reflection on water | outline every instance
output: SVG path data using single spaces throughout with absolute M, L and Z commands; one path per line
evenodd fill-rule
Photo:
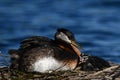
M 92 55 L 96 55 L 102 57 L 107 60 L 110 60 L 115 62 L 120 63 L 119 59 L 120 57 L 120 36 L 119 38 L 120 32 L 120 9 L 119 11 L 120 5 L 120 1 L 118 0 L 75 0 L 37 0 L 33 1 L 25 0 L 1 0 L 0 3 L 0 51 L 8 56 L 7 51 L 10 49 L 17 49 L 19 46 L 19 42 L 27 37 L 37 35 L 47 36 L 52 39 L 57 28 L 62 27 L 66 28 L 72 31 L 75 35 L 76 39 L 80 42 L 84 49 L 83 53 L 84 52 L 88 53 Z

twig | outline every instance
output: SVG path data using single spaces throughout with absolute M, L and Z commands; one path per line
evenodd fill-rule
M 116 69 L 109 74 L 109 75 L 113 80 L 118 77 L 120 76 L 120 64 Z
M 117 68 L 119 66 L 114 66 L 107 68 L 101 71 L 95 72 L 94 74 L 90 74 L 85 77 L 86 78 L 88 78 L 96 76 L 102 73 L 108 72 L 112 71 L 112 70 Z

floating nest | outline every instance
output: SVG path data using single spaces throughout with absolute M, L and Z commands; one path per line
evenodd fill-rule
M 76 69 L 72 71 L 58 71 L 56 72 L 52 71 L 54 72 L 44 73 L 32 73 L 24 72 L 17 70 L 10 70 L 8 67 L 0 68 L 0 80 L 90 80 L 94 79 L 101 80 L 120 80 L 120 65 L 115 65 L 117 66 L 113 66 L 99 71 L 82 71 L 78 69 Z
M 108 62 L 98 57 L 94 56 L 87 56 L 87 60 L 83 63 L 79 63 L 79 64 L 75 70 L 69 71 L 54 71 L 46 73 L 41 73 L 31 72 L 31 73 L 20 71 L 16 69 L 11 69 L 8 67 L 1 67 L 0 70 L 0 80 L 95 80 L 93 79 L 98 80 L 120 80 L 120 66 L 119 64 L 115 64 L 110 62 Z M 5 58 L 7 57 L 3 56 L 1 57 Z M 86 57 L 85 55 L 84 57 Z M 2 64 L 1 62 L 0 64 Z

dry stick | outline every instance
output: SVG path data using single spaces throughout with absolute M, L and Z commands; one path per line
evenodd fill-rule
M 113 69 L 117 68 L 119 66 L 114 66 L 107 68 L 101 71 L 99 71 L 93 74 L 90 74 L 84 78 L 90 78 L 94 76 L 96 76 L 102 73 L 110 71 Z
M 119 66 L 115 69 L 113 70 L 115 71 L 112 71 L 109 75 L 109 76 L 113 74 L 114 74 L 114 72 L 118 72 L 116 71 L 120 70 L 120 65 L 117 65 Z
M 120 76 L 120 64 L 114 71 L 109 74 L 109 76 L 110 76 L 114 79 Z

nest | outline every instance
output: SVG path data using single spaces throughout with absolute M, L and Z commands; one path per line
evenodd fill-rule
M 100 80 L 120 80 L 120 65 L 118 64 L 114 64 L 109 62 L 110 66 L 107 66 L 108 62 L 105 61 L 100 58 L 91 56 L 88 56 L 91 58 L 86 57 L 88 58 L 85 63 L 81 64 L 81 62 L 76 69 L 71 71 L 54 71 L 46 73 L 42 73 L 30 72 L 32 73 L 25 72 L 15 69 L 11 69 L 9 68 L 9 64 L 10 64 L 8 60 L 8 62 L 3 60 L 4 62 L 2 62 L 0 64 L 1 65 L 0 72 L 0 80 L 91 80 L 95 79 Z M 6 60 L 7 57 L 3 55 L 1 57 Z M 4 63 L 5 61 L 6 63 L 7 66 L 5 67 L 6 66 L 2 66 L 6 64 Z M 100 62 L 104 65 L 102 65 L 97 62 Z

